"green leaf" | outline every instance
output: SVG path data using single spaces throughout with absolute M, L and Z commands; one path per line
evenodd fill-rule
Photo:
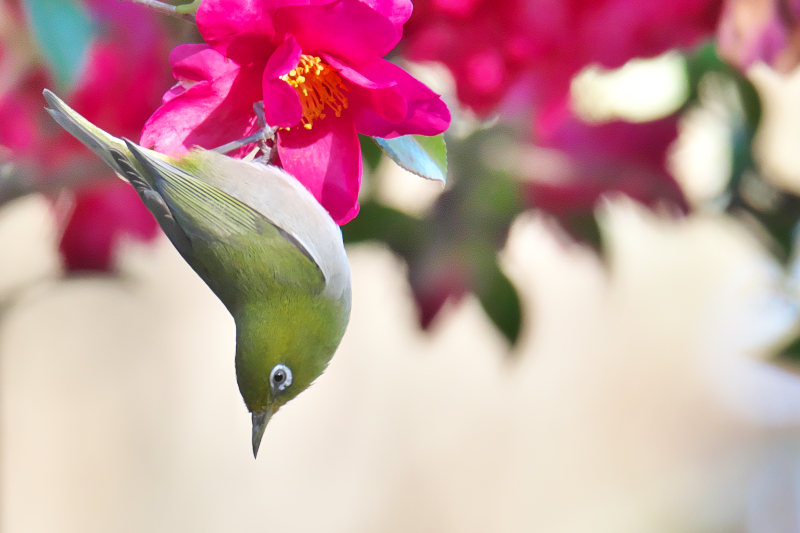
M 182 4 L 176 6 L 176 12 L 179 14 L 195 14 L 200 6 L 202 0 L 194 0 L 190 3 Z
M 423 178 L 436 181 L 446 182 L 447 170 L 447 152 L 444 138 L 442 134 L 435 136 L 407 135 L 391 139 L 377 137 L 373 138 L 389 157 L 390 157 L 401 167 Z
M 421 244 L 421 237 L 427 233 L 425 229 L 426 223 L 399 211 L 373 201 L 362 202 L 358 216 L 348 223 L 341 227 L 344 243 L 349 244 L 368 241 L 383 241 L 396 253 L 406 258 L 416 253 Z
M 495 262 L 488 271 L 484 271 L 476 289 L 476 293 L 483 308 L 489 318 L 510 342 L 512 346 L 516 344 L 520 333 L 522 321 L 522 315 L 520 299 L 514 286 L 498 267 Z
M 796 336 L 785 342 L 787 342 L 782 349 L 777 350 L 777 357 L 778 361 L 783 361 L 790 362 L 795 365 L 800 364 L 800 335 Z
M 371 171 L 374 171 L 377 167 L 383 154 L 382 150 L 371 137 L 359 134 L 359 140 L 361 148 L 362 157 Z
M 54 73 L 58 84 L 67 88 L 73 85 L 84 67 L 87 57 L 87 52 L 93 38 L 93 26 L 88 14 L 81 6 L 70 0 L 23 0 L 34 36 L 48 64 Z
M 774 186 L 763 176 L 749 168 L 736 183 L 729 185 L 731 199 L 726 211 L 737 216 L 751 227 L 773 254 L 774 258 L 785 265 L 795 256 L 795 229 L 800 222 L 800 197 Z
M 604 258 L 604 251 L 602 238 L 602 234 L 599 224 L 593 211 L 588 211 L 584 212 L 579 212 L 563 215 L 556 217 L 564 230 L 568 232 L 571 237 L 577 241 L 589 245 L 602 258 Z
M 757 92 L 754 85 L 739 71 L 721 59 L 718 53 L 716 46 L 713 42 L 708 42 L 686 55 L 686 71 L 689 84 L 689 96 L 685 108 L 694 105 L 699 98 L 699 90 L 700 84 L 705 75 L 711 72 L 723 74 L 731 79 L 737 87 L 747 122 L 751 128 L 755 129 L 760 121 L 762 106 Z

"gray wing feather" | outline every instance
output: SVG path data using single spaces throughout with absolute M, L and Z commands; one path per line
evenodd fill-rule
M 324 293 L 335 299 L 350 298 L 350 272 L 340 230 L 325 210 L 295 178 L 274 166 L 236 160 L 215 152 L 196 150 L 175 165 L 185 168 L 186 172 L 232 196 L 260 213 L 268 220 L 291 242 L 318 265 L 326 281 Z M 123 178 L 131 181 L 174 245 L 185 255 L 191 252 L 191 242 L 175 219 L 167 204 L 155 188 L 155 180 L 131 152 L 123 141 L 110 135 L 84 119 L 48 89 L 43 92 L 49 106 L 48 111 L 58 123 L 92 150 Z M 166 157 L 147 148 L 136 148 L 152 162 L 166 163 Z
M 141 173 L 132 166 L 128 158 L 120 152 L 112 149 L 109 153 L 117 168 L 119 173 L 131 183 L 148 209 L 152 213 L 163 230 L 178 251 L 185 257 L 189 257 L 193 248 L 190 240 L 183 229 L 175 219 L 171 210 L 161 195 L 155 190 Z
M 238 160 L 211 151 L 195 150 L 185 159 L 192 165 L 191 174 L 238 199 L 263 215 L 273 224 L 301 245 L 319 266 L 326 280 L 325 294 L 337 299 L 350 296 L 350 272 L 340 230 L 327 212 L 298 180 L 277 167 Z
M 86 120 L 68 106 L 52 92 L 46 89 L 42 92 L 47 102 L 50 107 L 46 109 L 56 122 L 95 153 L 119 175 L 125 179 L 124 173 L 111 153 L 114 149 L 121 154 L 128 154 L 124 143 L 119 139 L 110 135 Z

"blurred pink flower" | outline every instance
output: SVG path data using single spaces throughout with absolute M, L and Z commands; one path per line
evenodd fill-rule
M 99 271 L 107 271 L 112 270 L 115 247 L 120 238 L 124 235 L 143 241 L 151 240 L 158 234 L 157 225 L 146 209 L 142 210 L 143 204 L 134 189 L 120 180 L 110 180 L 76 190 L 72 213 L 67 220 L 60 240 L 59 249 L 68 271 L 92 270 Z
M 42 107 L 39 96 L 47 81 L 47 73 L 42 69 L 36 69 L 23 78 L 12 91 L 0 96 L 0 141 L 0 145 L 11 152 L 16 157 L 36 157 L 37 149 L 42 140 L 42 133 L 37 122 L 40 117 L 38 107 Z
M 788 72 L 800 63 L 800 0 L 727 0 L 718 32 L 719 51 L 723 58 L 743 70 L 757 61 L 763 61 L 783 72 Z
M 420 326 L 427 330 L 448 300 L 455 305 L 470 291 L 475 277 L 471 271 L 468 257 L 453 257 L 448 255 L 438 259 L 432 264 L 421 264 L 410 276 L 410 284 L 417 307 Z
M 120 181 L 85 147 L 55 124 L 44 110 L 43 89 L 55 87 L 54 79 L 43 65 L 35 63 L 28 65 L 6 92 L 0 94 L 0 145 L 5 147 L 14 163 L 27 170 L 33 182 L 26 184 L 28 191 L 37 191 L 56 196 L 64 187 L 77 189 L 73 213 L 64 223 L 59 249 L 68 270 L 90 269 L 107 271 L 113 269 L 113 251 L 118 240 L 125 234 L 146 241 L 157 236 L 157 224 L 131 187 Z M 159 103 L 161 94 L 169 84 L 169 71 L 163 59 L 169 49 L 169 43 L 154 14 L 139 6 L 114 0 L 86 0 L 85 4 L 99 30 L 97 38 L 90 47 L 86 67 L 72 90 L 66 96 L 68 104 L 100 127 L 121 136 L 137 138 L 146 120 Z M 6 50 L 10 56 L 16 52 L 13 41 Z M 20 19 L 19 32 L 26 31 Z
M 488 0 L 416 0 L 414 13 L 406 26 L 402 51 L 410 59 L 417 61 L 439 61 L 447 65 L 456 78 L 459 99 L 482 116 L 492 113 L 517 84 L 526 84 L 525 98 L 532 97 L 542 105 L 561 100 L 568 91 L 571 78 L 585 66 L 595 63 L 615 69 L 634 57 L 653 57 L 675 47 L 690 47 L 713 35 L 719 16 L 722 0 L 675 0 L 663 2 L 648 0 L 514 0 L 495 2 Z
M 163 104 L 145 125 L 141 143 L 167 153 L 182 153 L 194 146 L 212 148 L 245 137 L 258 129 L 252 104 L 264 100 L 266 121 L 277 130 L 277 163 L 302 182 L 341 225 L 357 215 L 362 163 L 358 134 L 390 138 L 407 134 L 436 135 L 447 129 L 451 117 L 440 97 L 400 68 L 382 58 L 400 41 L 402 26 L 412 11 L 410 0 L 365 1 L 343 0 L 306 4 L 289 0 L 204 0 L 197 14 L 197 24 L 208 45 L 180 45 L 172 51 L 171 61 L 177 84 L 164 96 Z M 244 156 L 246 147 L 233 155 Z
M 678 136 L 677 115 L 646 123 L 613 122 L 597 125 L 587 124 L 570 113 L 565 107 L 559 112 L 554 111 L 538 122 L 535 133 L 537 145 L 558 150 L 567 155 L 570 163 L 559 175 L 549 176 L 547 181 L 531 182 L 527 187 L 528 204 L 551 214 L 572 232 L 570 226 L 591 214 L 599 198 L 605 194 L 621 193 L 651 208 L 660 206 L 673 213 L 687 213 L 689 207 L 678 184 L 666 169 L 667 150 Z

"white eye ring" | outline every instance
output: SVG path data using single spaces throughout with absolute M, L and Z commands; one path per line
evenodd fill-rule
M 288 366 L 281 364 L 277 364 L 272 368 L 270 375 L 270 385 L 273 390 L 277 392 L 282 392 L 292 384 L 292 373 Z

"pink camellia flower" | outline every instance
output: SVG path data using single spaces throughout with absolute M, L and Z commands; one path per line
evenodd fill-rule
M 84 270 L 111 271 L 114 267 L 114 251 L 119 240 L 125 236 L 147 241 L 159 235 L 157 224 L 132 187 L 117 179 L 98 158 L 73 137 L 58 126 L 44 110 L 43 89 L 57 87 L 48 70 L 31 51 L 32 43 L 21 13 L 11 10 L 9 16 L 15 17 L 15 35 L 3 46 L 4 56 L 0 58 L 0 72 L 7 65 L 13 66 L 4 71 L 16 74 L 14 79 L 5 78 L 0 81 L 0 154 L 24 171 L 25 182 L 17 185 L 17 190 L 7 192 L 11 196 L 39 191 L 55 199 L 64 189 L 72 190 L 73 205 L 61 228 L 59 249 L 67 271 Z M 85 67 L 71 90 L 60 92 L 72 107 L 98 126 L 121 136 L 136 138 L 149 115 L 158 107 L 161 94 L 169 85 L 169 71 L 163 58 L 171 46 L 158 22 L 158 15 L 140 6 L 115 0 L 84 0 L 99 33 L 89 49 Z M 0 203 L 11 199 L 0 194 Z
M 508 0 L 501 2 L 489 0 L 416 0 L 414 13 L 405 28 L 402 51 L 410 60 L 443 62 L 456 78 L 459 99 L 482 116 L 495 112 L 504 100 L 518 95 L 544 105 L 561 100 L 568 91 L 572 77 L 589 64 L 599 64 L 607 68 L 615 68 L 636 57 L 653 57 L 672 48 L 693 46 L 714 35 L 723 0 Z
M 591 215 L 600 197 L 609 194 L 623 194 L 651 208 L 660 206 L 672 213 L 687 213 L 689 208 L 680 186 L 666 168 L 667 150 L 678 136 L 677 115 L 645 123 L 632 123 L 619 121 L 596 125 L 584 123 L 563 107 L 560 113 L 555 111 L 537 123 L 535 131 L 537 145 L 559 151 L 567 156 L 569 163 L 558 173 L 548 176 L 547 181 L 533 181 L 527 185 L 527 203 L 552 215 L 573 235 L 580 236 L 574 225 L 582 223 Z
M 412 8 L 410 0 L 343 0 L 306 2 L 289 0 L 205 0 L 197 12 L 197 26 L 208 44 L 176 46 L 170 57 L 177 84 L 163 96 L 163 104 L 146 124 L 140 143 L 166 153 L 183 153 L 195 146 L 211 149 L 248 136 L 258 129 L 253 103 L 264 100 L 266 123 L 278 129 L 276 162 L 305 185 L 340 225 L 357 215 L 362 166 L 358 134 L 388 138 L 409 134 L 436 135 L 449 126 L 450 114 L 440 97 L 400 68 L 382 58 L 399 42 Z M 245 156 L 248 147 L 231 155 Z
M 124 235 L 143 241 L 152 240 L 158 233 L 158 228 L 152 216 L 147 211 L 142 209 L 143 205 L 138 195 L 129 185 L 117 179 L 104 181 L 76 190 L 72 211 L 64 226 L 58 249 L 68 271 L 107 271 L 112 268 L 115 249 L 120 238 Z
M 426 330 L 430 327 L 436 317 L 447 302 L 458 303 L 469 291 L 474 280 L 468 259 L 461 257 L 448 256 L 436 259 L 435 265 L 420 263 L 409 279 L 413 295 L 417 305 L 419 322 L 421 327 Z
M 800 0 L 727 0 L 717 35 L 720 55 L 743 71 L 757 61 L 763 61 L 782 72 L 788 72 L 800 63 Z

